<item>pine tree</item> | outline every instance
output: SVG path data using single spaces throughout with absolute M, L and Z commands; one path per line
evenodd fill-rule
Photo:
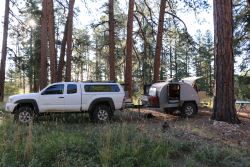
M 214 0 L 214 28 L 215 34 L 214 32 L 215 56 L 215 93 L 213 111 L 212 119 L 220 121 L 231 123 L 239 123 L 239 120 L 236 114 L 235 106 L 234 87 L 234 60 L 232 44 L 232 26 L 233 28 L 232 19 L 232 0 L 225 1 L 223 0 Z
M 6 0 L 5 3 L 5 12 L 4 19 L 3 34 L 2 51 L 1 63 L 0 72 L 0 101 L 3 101 L 4 99 L 4 92 L 5 72 L 6 61 L 7 53 L 7 42 L 8 34 L 9 18 L 9 5 L 10 1 L 8 0 Z

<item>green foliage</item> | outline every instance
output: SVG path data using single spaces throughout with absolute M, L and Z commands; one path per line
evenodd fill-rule
M 236 99 L 241 99 L 243 100 L 250 99 L 250 93 L 249 95 L 250 89 L 250 76 L 235 76 L 235 89 Z
M 15 83 L 11 82 L 5 82 L 5 91 L 4 89 L 5 93 L 4 91 L 5 96 L 13 95 L 14 94 L 18 94 L 19 92 L 19 88 Z
M 247 1 L 237 0 L 233 0 L 233 12 L 234 20 L 233 18 L 234 24 L 234 36 L 233 34 L 234 40 L 234 53 L 239 59 L 239 67 L 241 72 L 245 72 L 250 70 L 250 55 L 249 57 L 250 41 L 249 37 L 250 29 L 250 16 L 249 5 Z
M 214 166 L 226 166 L 230 167 L 239 166 L 245 166 L 249 165 L 247 161 L 248 161 L 249 158 L 245 157 L 248 153 L 248 151 L 244 151 L 240 152 L 237 150 L 233 150 L 229 148 L 225 148 L 221 149 L 218 147 L 210 147 L 206 146 L 199 149 L 201 150 L 195 154 L 195 159 L 196 159 L 201 162 L 205 165 Z M 237 158 L 239 154 L 243 155 L 243 157 L 239 159 Z
M 12 118 L 7 114 L 4 120 L 0 127 L 0 158 L 0 166 L 34 166 L 38 167 L 47 166 L 124 166 L 198 166 L 234 166 L 238 164 L 245 166 L 249 160 L 247 151 L 239 151 L 235 149 L 212 146 L 202 143 L 193 143 L 186 141 L 180 140 L 159 131 L 155 132 L 144 129 L 138 124 L 117 123 L 107 124 L 93 124 L 87 123 L 81 124 L 56 121 L 35 123 L 28 126 L 22 126 L 17 124 L 13 124 Z
M 214 59 L 213 54 L 213 49 L 214 51 L 213 44 L 212 35 L 210 31 L 207 31 L 205 35 L 202 35 L 200 31 L 198 31 L 196 35 L 197 47 L 196 53 L 195 56 L 193 63 L 194 64 L 196 76 L 202 76 L 202 79 L 198 80 L 198 83 L 199 89 L 205 91 L 211 95 L 212 95 L 213 89 L 214 76 L 213 75 L 214 71 L 213 62 Z
M 90 37 L 85 29 L 74 29 L 74 36 L 73 40 L 75 41 L 73 50 L 74 49 L 72 61 L 72 66 L 75 68 L 72 68 L 73 73 L 75 74 L 73 77 L 75 81 L 83 81 L 83 76 L 82 76 L 84 72 L 87 72 L 87 69 L 83 67 L 88 66 L 90 57 L 89 56 L 89 52 L 91 45 Z

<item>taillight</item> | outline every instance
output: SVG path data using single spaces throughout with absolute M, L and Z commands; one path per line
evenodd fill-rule
M 153 107 L 158 107 L 159 105 L 159 98 L 156 96 L 149 96 L 148 100 L 150 105 Z

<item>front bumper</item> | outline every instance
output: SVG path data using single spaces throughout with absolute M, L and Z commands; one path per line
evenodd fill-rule
M 11 103 L 6 103 L 5 108 L 6 111 L 9 112 L 13 113 L 15 108 L 17 104 Z

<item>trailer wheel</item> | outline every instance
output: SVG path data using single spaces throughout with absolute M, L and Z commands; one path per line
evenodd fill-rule
M 184 103 L 182 107 L 182 115 L 185 117 L 191 117 L 197 113 L 197 107 L 195 103 L 193 102 L 186 102 L 188 103 Z

